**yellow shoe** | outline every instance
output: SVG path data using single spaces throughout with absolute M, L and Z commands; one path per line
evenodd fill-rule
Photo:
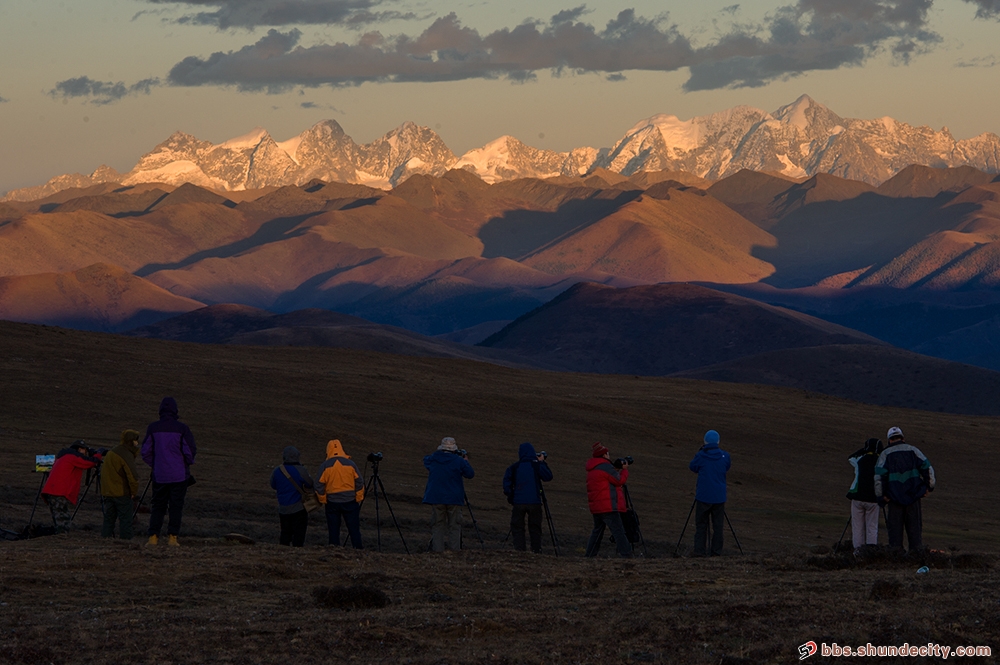
M 169 535 L 168 538 L 168 546 L 180 547 L 179 546 L 179 542 L 177 541 L 177 537 L 174 535 Z
M 152 535 L 148 537 L 147 545 L 152 546 L 156 546 L 158 543 L 158 536 L 156 535 Z

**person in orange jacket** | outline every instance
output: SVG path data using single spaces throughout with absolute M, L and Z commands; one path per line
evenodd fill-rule
M 356 465 L 344 451 L 340 440 L 334 439 L 327 443 L 327 458 L 321 465 L 317 474 L 316 490 L 321 502 L 325 503 L 330 545 L 339 544 L 340 523 L 342 518 L 346 525 L 354 549 L 363 549 L 360 527 L 360 504 L 364 497 L 364 482 Z
M 51 512 L 56 533 L 63 533 L 69 531 L 73 516 L 71 508 L 76 506 L 81 486 L 83 471 L 97 466 L 102 461 L 102 455 L 96 452 L 92 455 L 84 440 L 77 440 L 67 448 L 58 453 L 48 478 L 41 493 Z

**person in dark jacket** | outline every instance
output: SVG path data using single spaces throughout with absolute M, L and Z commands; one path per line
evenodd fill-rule
M 98 454 L 91 456 L 87 444 L 82 440 L 77 440 L 67 448 L 60 451 L 56 456 L 51 470 L 41 491 L 42 496 L 50 508 L 56 533 L 68 532 L 73 518 L 71 508 L 76 506 L 80 490 L 83 471 L 96 467 L 103 458 Z
M 149 527 L 147 531 L 149 545 L 157 545 L 165 516 L 169 513 L 168 532 L 168 546 L 178 546 L 177 536 L 180 530 L 183 507 L 188 486 L 195 482 L 189 470 L 195 460 L 196 448 L 194 438 L 188 426 L 178 420 L 178 408 L 175 398 L 165 397 L 161 402 L 159 410 L 160 419 L 147 427 L 141 450 L 141 455 L 146 464 L 151 467 L 152 492 Z
M 718 556 L 722 554 L 723 544 L 723 531 L 727 493 L 726 475 L 731 465 L 730 455 L 719 448 L 720 436 L 716 430 L 709 430 L 704 436 L 703 445 L 689 464 L 690 470 L 698 474 L 696 490 L 696 529 L 693 556 L 706 556 L 709 536 L 709 526 L 711 523 L 711 556 Z
M 526 543 L 524 529 L 527 516 L 528 528 L 532 551 L 536 553 L 541 553 L 543 509 L 541 499 L 541 483 L 552 481 L 553 475 L 547 464 L 544 456 L 536 453 L 532 443 L 526 442 L 519 446 L 519 460 L 506 469 L 503 480 L 503 491 L 512 507 L 510 527 L 515 550 L 526 551 Z
M 308 512 L 303 504 L 300 489 L 305 492 L 314 492 L 314 483 L 308 471 L 300 462 L 300 451 L 291 445 L 283 449 L 282 464 L 273 470 L 270 480 L 270 487 L 276 491 L 280 525 L 279 543 L 301 548 L 304 544 L 308 523 Z
M 880 509 L 874 487 L 876 463 L 883 449 L 881 439 L 869 438 L 861 449 L 849 456 L 848 461 L 855 470 L 855 479 L 846 497 L 851 500 L 851 518 L 854 553 L 860 556 L 863 547 L 878 545 L 878 536 L 879 514 Z
M 133 528 L 134 500 L 138 493 L 138 472 L 136 466 L 136 456 L 139 450 L 139 431 L 129 429 L 122 432 L 120 444 L 107 453 L 104 459 L 101 475 L 101 494 L 103 498 L 104 518 L 101 535 L 105 538 L 113 538 L 116 520 L 119 524 L 119 538 L 125 540 L 131 540 L 133 536 Z
M 585 557 L 597 557 L 606 526 L 611 532 L 620 557 L 632 557 L 631 546 L 620 515 L 628 510 L 623 490 L 628 478 L 628 464 L 623 461 L 620 470 L 611 461 L 609 449 L 597 441 L 592 447 L 592 457 L 586 462 L 588 503 L 593 519 L 593 529 L 587 545 Z
M 875 465 L 874 492 L 887 506 L 887 528 L 890 548 L 903 551 L 903 531 L 906 531 L 910 553 L 916 553 L 923 549 L 921 497 L 934 490 L 936 481 L 933 467 L 921 451 L 914 446 L 907 444 L 900 427 L 892 427 L 887 432 L 888 445 L 882 452 Z
M 422 503 L 432 506 L 432 536 L 431 547 L 433 552 L 444 552 L 446 542 L 451 551 L 459 551 L 461 547 L 461 509 L 465 502 L 464 478 L 470 479 L 474 478 L 474 471 L 469 462 L 466 454 L 461 454 L 453 437 L 445 437 L 434 453 L 424 457 L 424 466 L 429 472 Z

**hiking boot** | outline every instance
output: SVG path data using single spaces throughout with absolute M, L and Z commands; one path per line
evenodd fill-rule
M 150 535 L 147 541 L 147 545 L 152 546 L 156 546 L 158 543 L 158 536 L 156 535 Z
M 175 535 L 168 535 L 168 546 L 170 546 L 179 547 L 179 543 L 177 540 L 177 536 Z

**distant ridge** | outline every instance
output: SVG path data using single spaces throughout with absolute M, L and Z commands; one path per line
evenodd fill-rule
M 793 102 L 771 113 L 745 105 L 684 121 L 670 114 L 659 114 L 635 123 L 613 146 L 599 149 L 583 146 L 564 153 L 534 148 L 506 135 L 458 157 L 433 130 L 408 121 L 368 144 L 357 144 L 335 120 L 324 120 L 291 139 L 277 143 L 262 127 L 217 145 L 178 131 L 144 155 L 128 173 L 121 174 L 103 165 L 90 175 L 59 175 L 44 185 L 10 191 L 3 200 L 31 201 L 64 189 L 109 182 L 131 185 L 143 182 L 158 182 L 176 186 L 186 182 L 217 190 L 242 190 L 285 185 L 301 185 L 314 179 L 367 185 L 387 189 L 415 174 L 440 175 L 453 168 L 468 170 L 489 183 L 525 178 L 566 178 L 602 172 L 626 177 L 646 171 L 682 171 L 700 179 L 720 180 L 746 169 L 774 173 L 795 179 L 826 173 L 878 186 L 913 163 L 938 168 L 968 166 L 990 173 L 1000 172 L 1000 136 L 990 132 L 965 140 L 956 140 L 946 128 L 914 127 L 887 117 L 871 120 L 844 118 L 804 94 Z

